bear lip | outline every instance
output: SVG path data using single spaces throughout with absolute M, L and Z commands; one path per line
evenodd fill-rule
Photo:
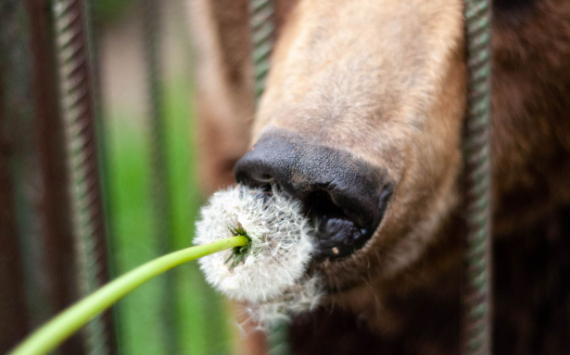
M 345 215 L 339 214 L 322 215 L 319 219 L 316 226 L 317 238 L 315 255 L 319 258 L 337 259 L 348 256 L 364 246 L 371 236 L 369 229 L 360 227 Z
M 324 259 L 335 260 L 350 256 L 365 245 L 379 226 L 393 191 L 391 185 L 386 185 L 379 197 L 378 206 L 375 211 L 357 210 L 350 209 L 337 203 L 334 195 L 326 191 L 316 191 L 303 201 L 307 210 L 307 214 L 313 222 L 316 231 L 315 252 L 315 259 Z

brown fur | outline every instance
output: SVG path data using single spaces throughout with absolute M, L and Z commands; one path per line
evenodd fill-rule
M 233 182 L 231 167 L 266 127 L 279 127 L 307 135 L 319 143 L 350 151 L 356 156 L 386 170 L 397 187 L 385 217 L 368 246 L 347 259 L 315 265 L 331 289 L 345 290 L 329 297 L 328 311 L 320 311 L 296 321 L 291 332 L 296 354 L 348 354 L 360 348 L 359 353 L 432 354 L 458 352 L 462 237 L 460 138 L 465 101 L 465 65 L 461 0 L 381 0 L 277 1 L 278 38 L 267 88 L 254 123 L 246 2 L 242 0 L 195 0 L 193 16 L 198 36 L 200 129 L 203 181 L 207 192 Z M 495 348 L 499 354 L 562 354 L 570 347 L 570 228 L 569 223 L 570 177 L 570 3 L 564 0 L 498 0 L 494 23 L 493 141 L 495 262 Z M 329 322 L 340 319 L 338 329 Z

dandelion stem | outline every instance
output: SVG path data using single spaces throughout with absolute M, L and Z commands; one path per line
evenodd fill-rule
M 109 307 L 126 295 L 149 280 L 181 264 L 227 249 L 246 246 L 249 242 L 248 238 L 240 235 L 206 244 L 192 247 L 170 253 L 150 261 L 129 272 L 109 283 L 61 313 L 32 334 L 11 351 L 8 355 L 40 355 L 45 354 L 52 350 L 95 316 Z

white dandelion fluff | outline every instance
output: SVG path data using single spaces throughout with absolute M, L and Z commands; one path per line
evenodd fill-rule
M 320 294 L 316 277 L 304 276 L 313 251 L 312 239 L 313 229 L 303 215 L 300 203 L 274 188 L 271 192 L 243 186 L 237 186 L 226 190 L 216 192 L 201 210 L 201 218 L 196 225 L 197 234 L 195 244 L 203 244 L 232 236 L 236 229 L 244 230 L 251 241 L 250 249 L 238 257 L 230 250 L 214 254 L 200 259 L 200 266 L 210 284 L 231 298 L 252 303 L 252 317 L 266 323 L 285 317 L 287 313 L 297 313 L 314 307 Z
M 249 314 L 251 318 L 259 322 L 263 326 L 270 328 L 274 325 L 280 322 L 286 322 L 290 320 L 290 316 L 298 314 L 314 309 L 318 306 L 322 296 L 322 292 L 319 286 L 317 277 L 313 276 L 299 280 L 296 284 L 286 288 L 279 297 L 257 304 L 250 305 L 246 310 Z

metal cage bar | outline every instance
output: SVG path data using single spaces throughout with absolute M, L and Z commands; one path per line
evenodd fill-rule
M 92 125 L 93 120 L 88 56 L 85 49 L 85 23 L 80 1 L 26 0 L 7 0 L 0 3 L 0 66 L 1 116 L 0 120 L 2 180 L 7 182 L 2 185 L 2 219 L 8 220 L 7 224 L 2 223 L 2 238 L 6 238 L 10 247 L 10 272 L 19 276 L 20 284 L 10 288 L 12 296 L 23 293 L 26 297 L 19 297 L 25 309 L 19 311 L 23 324 L 1 317 L 2 327 L 16 325 L 19 330 L 28 332 L 79 298 L 81 277 L 77 274 L 78 252 L 86 252 L 83 258 L 93 258 L 91 268 L 82 270 L 94 277 L 96 287 L 107 281 L 107 265 L 103 219 L 100 207 L 101 195 L 99 189 L 97 151 Z M 62 353 L 95 353 L 80 337 L 73 337 L 61 346 Z M 114 349 L 111 319 L 106 317 L 101 331 L 110 347 Z M 67 144 L 65 130 L 72 116 L 76 118 L 74 143 Z M 77 237 L 88 229 L 93 246 L 91 250 L 75 247 L 85 242 Z M 67 165 L 66 148 L 74 158 L 82 154 L 81 164 L 75 159 L 73 165 Z M 72 224 L 71 212 L 82 215 L 81 227 Z M 0 348 L 11 347 L 16 339 L 12 336 L 9 340 L 0 339 Z M 70 183 L 83 185 L 83 190 L 69 190 Z M 78 178 L 77 171 L 82 169 L 68 170 L 70 166 L 83 168 L 83 178 Z M 75 210 L 77 200 L 82 200 L 81 210 Z M 2 278 L 0 289 L 4 289 L 8 278 Z M 66 74 L 58 77 L 57 67 Z
M 55 49 L 58 62 L 59 86 L 59 107 L 63 120 L 67 158 L 67 167 L 72 208 L 71 213 L 81 290 L 84 295 L 92 292 L 108 281 L 107 247 L 99 171 L 98 145 L 95 133 L 95 110 L 92 73 L 90 58 L 85 3 L 78 0 L 54 0 L 52 6 L 54 19 Z M 102 316 L 94 318 L 88 325 L 85 330 L 87 349 L 90 354 L 107 354 L 115 351 L 113 329 L 110 323 L 110 312 Z
M 491 299 L 492 295 L 491 274 L 491 250 L 492 246 L 491 233 L 491 147 L 490 130 L 491 108 L 490 104 L 491 94 L 491 38 L 492 34 L 491 17 L 492 4 L 490 0 L 465 0 L 465 26 L 469 75 L 468 83 L 467 113 L 464 125 L 463 153 L 465 164 L 465 204 L 467 232 L 467 248 L 465 254 L 466 273 L 465 284 L 463 326 L 463 353 L 471 355 L 492 354 L 492 340 Z

